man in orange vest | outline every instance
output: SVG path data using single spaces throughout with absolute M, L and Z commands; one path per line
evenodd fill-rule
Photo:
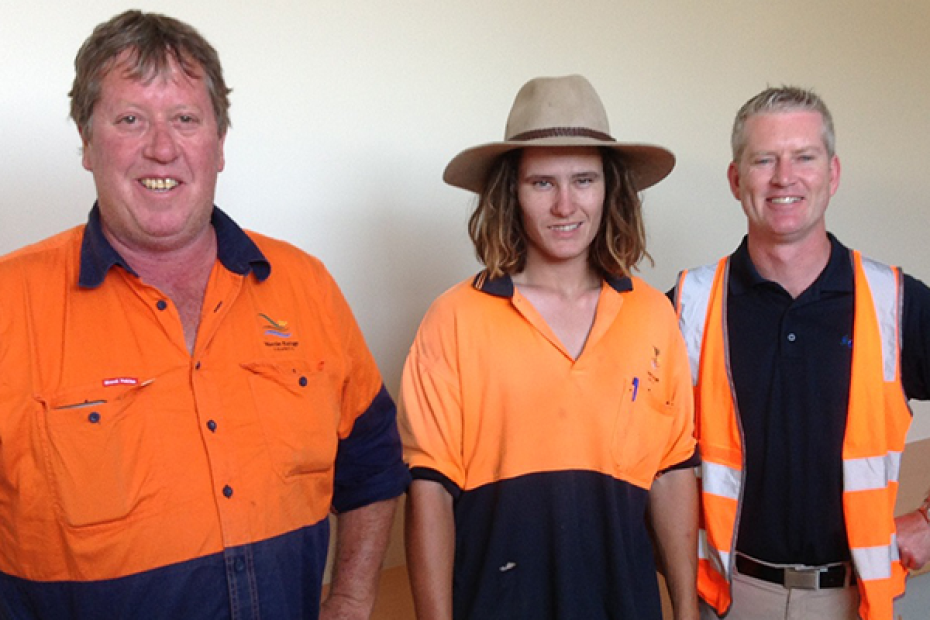
M 743 204 L 749 231 L 737 251 L 715 264 L 682 272 L 673 295 L 690 356 L 696 403 L 696 430 L 701 452 L 701 522 L 698 581 L 703 618 L 804 618 L 892 620 L 894 598 L 904 593 L 905 570 L 922 566 L 930 559 L 930 529 L 926 502 L 916 511 L 894 519 L 899 463 L 911 419 L 907 399 L 930 399 L 930 289 L 918 280 L 847 249 L 826 230 L 825 211 L 840 181 L 832 117 L 820 97 L 802 88 L 769 88 L 748 101 L 737 114 L 732 134 L 733 160 L 727 172 L 732 194 Z

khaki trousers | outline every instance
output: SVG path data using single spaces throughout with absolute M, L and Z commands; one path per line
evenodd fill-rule
M 732 587 L 732 603 L 729 613 L 725 616 L 725 620 L 858 620 L 859 595 L 856 586 L 816 590 L 789 588 L 734 572 Z M 702 601 L 701 606 L 701 620 L 718 620 L 719 618 L 711 607 Z

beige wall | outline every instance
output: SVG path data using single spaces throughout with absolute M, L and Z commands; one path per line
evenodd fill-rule
M 930 157 L 930 41 L 930 3 L 923 0 L 790 0 L 771 2 L 748 0 L 578 0 L 415 0 L 323 2 L 319 0 L 165 0 L 133 3 L 190 21 L 218 47 L 231 85 L 233 127 L 226 143 L 227 169 L 221 177 L 217 202 L 245 225 L 286 239 L 323 258 L 340 282 L 395 395 L 404 356 L 423 312 L 436 294 L 478 269 L 464 231 L 471 196 L 443 185 L 439 176 L 448 159 L 463 147 L 501 138 L 506 114 L 517 88 L 529 77 L 579 72 L 590 78 L 605 100 L 617 138 L 662 143 L 678 154 L 678 167 L 670 178 L 646 194 L 650 247 L 657 265 L 642 272 L 653 285 L 667 289 L 678 269 L 712 260 L 736 247 L 744 228 L 743 218 L 725 183 L 730 119 L 743 100 L 770 84 L 794 83 L 818 89 L 834 111 L 844 177 L 828 218 L 841 240 L 930 280 L 926 214 Z M 0 253 L 82 221 L 95 196 L 90 176 L 80 168 L 79 139 L 66 114 L 74 53 L 95 24 L 126 8 L 125 1 L 0 0 L 0 187 Z M 930 417 L 922 407 L 913 438 L 930 437 Z M 397 544 L 391 562 L 401 561 Z

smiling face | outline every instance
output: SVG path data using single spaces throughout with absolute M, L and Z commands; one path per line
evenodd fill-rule
M 589 249 L 600 225 L 605 197 L 605 183 L 602 158 L 598 150 L 592 147 L 574 148 L 528 148 L 523 150 L 518 171 L 517 194 L 527 238 L 527 266 L 543 264 L 561 264 L 581 260 L 586 266 Z
M 130 79 L 119 59 L 101 82 L 101 93 L 93 111 L 90 135 L 82 135 L 84 143 L 83 166 L 93 173 L 105 233 L 112 241 L 142 252 L 164 252 L 187 247 L 208 232 L 218 174 L 224 167 L 224 136 L 219 133 L 211 101 L 203 80 L 189 77 L 172 58 L 166 72 L 146 80 Z
M 754 115 L 746 120 L 744 132 L 746 142 L 740 160 L 729 164 L 728 177 L 732 193 L 741 203 L 748 219 L 750 238 L 761 242 L 781 244 L 801 242 L 815 235 L 826 236 L 825 211 L 838 186 L 840 174 L 839 158 L 829 155 L 823 140 L 822 118 L 819 112 L 795 111 Z

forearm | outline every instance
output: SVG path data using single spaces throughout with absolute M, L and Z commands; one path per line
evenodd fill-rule
M 666 473 L 655 481 L 650 492 L 650 516 L 660 560 L 663 567 L 676 618 L 680 620 L 698 617 L 696 582 L 697 566 L 697 530 L 698 498 L 696 480 L 691 468 Z
M 425 480 L 414 480 L 408 491 L 405 518 L 405 528 L 407 563 L 417 618 L 421 620 L 452 620 L 452 578 L 455 542 L 452 497 L 439 483 Z
M 388 543 L 397 500 L 391 499 L 372 504 L 337 515 L 336 545 L 331 586 L 320 617 L 326 620 L 369 618 L 374 605 L 383 559 Z

